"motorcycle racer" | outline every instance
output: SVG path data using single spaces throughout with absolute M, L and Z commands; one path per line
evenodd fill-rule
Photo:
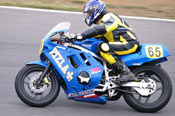
M 79 41 L 83 40 L 87 38 L 93 38 L 91 37 L 97 38 L 104 41 L 104 42 L 99 45 L 99 50 L 98 48 L 97 53 L 107 61 L 112 67 L 115 71 L 120 71 L 121 75 L 117 82 L 123 82 L 127 81 L 134 76 L 130 71 L 126 65 L 120 60 L 115 56 L 130 54 L 136 52 L 139 46 L 139 43 L 135 34 L 133 31 L 126 22 L 117 15 L 113 13 L 107 13 L 105 3 L 100 0 L 90 0 L 90 1 L 86 3 L 84 7 L 83 12 L 86 16 L 85 19 L 85 23 L 89 26 L 93 25 L 91 24 L 95 24 L 97 25 L 92 28 L 87 30 L 80 34 L 76 34 L 76 40 L 80 40 Z

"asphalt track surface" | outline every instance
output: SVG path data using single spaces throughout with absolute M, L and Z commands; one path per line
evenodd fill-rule
M 122 98 L 119 101 L 109 102 L 105 105 L 92 104 L 88 103 L 77 102 L 70 100 L 68 100 L 62 90 L 55 102 L 48 106 L 43 108 L 34 108 L 27 105 L 22 102 L 16 95 L 14 85 L 15 77 L 18 71 L 27 63 L 31 61 L 35 61 L 39 60 L 38 52 L 41 40 L 51 28 L 59 22 L 68 21 L 72 23 L 71 32 L 79 33 L 88 28 L 84 23 L 82 15 L 78 14 L 47 12 L 20 10 L 0 8 L 0 116 L 65 116 L 112 116 L 116 115 L 117 116 L 150 116 L 148 115 L 157 116 L 174 116 L 175 112 L 175 86 L 173 85 L 173 94 L 171 99 L 169 103 L 165 108 L 158 112 L 152 114 L 142 113 L 137 112 L 128 106 Z M 168 73 L 174 85 L 175 82 L 175 40 L 175 22 L 138 19 L 132 19 L 126 18 L 126 20 L 129 24 L 135 31 L 141 43 L 145 43 L 164 44 L 168 48 L 171 53 L 171 57 L 168 57 L 168 62 L 162 64 L 162 66 Z

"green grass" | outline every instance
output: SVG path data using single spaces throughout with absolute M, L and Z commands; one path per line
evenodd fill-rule
M 6 2 L 3 2 L 5 3 L 0 3 L 0 5 L 9 6 L 16 6 L 25 7 L 29 8 L 27 7 L 33 8 L 48 9 L 62 10 L 71 11 L 80 11 L 83 9 L 70 5 L 64 5 L 50 4 L 44 4 L 39 2 L 33 3 L 28 4 L 30 3 L 16 3 L 8 2 L 10 3 Z
M 175 0 L 173 3 L 173 0 L 163 0 L 165 1 L 160 0 L 156 0 L 152 1 L 148 0 L 101 0 L 104 1 L 106 3 L 107 9 L 108 11 L 116 13 L 119 13 L 119 15 L 138 16 L 163 18 L 174 19 L 175 19 Z M 75 11 L 82 12 L 82 10 L 86 2 L 90 0 L 0 0 L 0 5 L 6 6 L 10 6 L 29 7 L 34 8 L 49 9 L 62 10 L 71 11 Z
M 147 8 L 143 6 L 133 5 L 117 5 L 107 4 L 106 6 L 110 8 L 120 8 L 133 9 L 147 9 Z
M 80 0 L 70 0 L 71 3 L 80 4 L 85 4 L 87 2 Z

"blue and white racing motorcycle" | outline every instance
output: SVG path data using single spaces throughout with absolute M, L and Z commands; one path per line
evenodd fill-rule
M 161 109 L 166 106 L 170 99 L 172 94 L 172 84 L 170 79 L 167 73 L 161 68 L 160 63 L 167 61 L 166 57 L 170 56 L 170 54 L 164 45 L 156 44 L 142 44 L 139 51 L 135 53 L 127 55 L 121 56 L 120 57 L 126 64 L 135 75 L 136 78 L 127 82 L 120 84 L 113 83 L 121 76 L 118 72 L 115 72 L 105 60 L 96 54 L 97 46 L 103 41 L 91 38 L 80 42 L 68 42 L 65 36 L 69 30 L 71 23 L 65 22 L 57 25 L 48 33 L 41 43 L 40 49 L 40 53 L 39 53 L 41 61 L 33 62 L 26 64 L 18 73 L 16 77 L 15 83 L 15 87 L 17 94 L 22 101 L 27 104 L 31 106 L 37 107 L 41 107 L 46 106 L 53 102 L 57 97 L 60 91 L 60 86 L 63 88 L 67 98 L 77 101 L 88 102 L 92 103 L 105 104 L 109 101 L 117 100 L 122 96 L 123 96 L 128 105 L 138 111 L 143 112 L 155 112 Z

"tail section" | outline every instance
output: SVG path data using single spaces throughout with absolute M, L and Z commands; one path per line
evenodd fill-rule
M 128 65 L 126 66 L 139 66 L 145 63 L 156 61 L 163 62 L 167 59 L 165 58 L 171 55 L 170 54 L 166 47 L 164 45 L 160 44 L 142 44 L 139 52 L 135 53 L 122 56 L 119 57 Z

